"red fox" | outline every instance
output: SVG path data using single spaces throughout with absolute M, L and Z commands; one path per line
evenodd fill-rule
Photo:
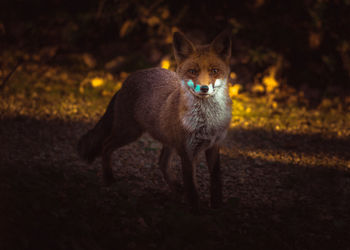
M 182 172 L 185 195 L 193 212 L 199 211 L 199 199 L 196 187 L 196 164 L 200 153 L 204 151 L 210 173 L 210 185 L 211 207 L 216 208 L 222 204 L 222 186 L 219 153 L 219 145 L 224 139 L 231 120 L 231 100 L 228 93 L 227 79 L 230 72 L 229 61 L 231 54 L 231 40 L 228 32 L 224 32 L 217 36 L 210 45 L 195 46 L 181 32 L 174 32 L 173 37 L 173 47 L 177 68 L 175 72 L 160 68 L 154 68 L 138 71 L 132 74 L 126 79 L 121 88 L 114 96 L 109 104 L 105 113 L 93 129 L 87 132 L 80 140 L 78 144 L 78 152 L 81 157 L 91 163 L 97 156 L 102 155 L 103 177 L 108 184 L 114 181 L 111 164 L 111 155 L 114 150 L 136 140 L 145 132 L 149 133 L 152 137 L 162 143 L 163 147 L 160 154 L 159 163 L 163 175 L 171 190 L 178 192 L 180 187 L 169 169 L 169 164 L 174 151 L 180 156 L 182 164 Z

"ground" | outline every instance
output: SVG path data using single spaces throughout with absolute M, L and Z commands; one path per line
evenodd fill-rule
M 223 171 L 225 204 L 221 209 L 213 210 L 208 207 L 208 174 L 204 160 L 199 164 L 197 176 L 201 199 L 201 215 L 191 215 L 185 202 L 172 195 L 164 181 L 157 163 L 161 145 L 146 135 L 137 141 L 118 150 L 114 155 L 113 168 L 117 181 L 110 187 L 105 186 L 101 179 L 101 163 L 99 159 L 89 166 L 79 159 L 76 152 L 77 141 L 101 117 L 113 91 L 120 87 L 119 80 L 107 74 L 102 76 L 97 72 L 86 75 L 76 75 L 67 69 L 57 68 L 36 69 L 34 64 L 21 65 L 1 93 L 0 108 L 0 249 L 299 249 L 350 249 L 350 140 L 348 103 L 333 99 L 324 99 L 317 107 L 309 108 L 298 92 L 285 89 L 265 94 L 231 91 L 233 102 L 233 115 L 232 124 L 220 153 Z M 173 167 L 179 173 L 179 160 L 174 158 Z

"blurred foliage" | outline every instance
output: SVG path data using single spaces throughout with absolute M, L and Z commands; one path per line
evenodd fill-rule
M 111 97 L 120 89 L 124 81 L 130 73 L 124 71 L 114 74 L 109 73 L 104 70 L 90 69 L 88 65 L 80 65 L 81 71 L 72 70 L 65 65 L 43 65 L 38 61 L 32 61 L 19 66 L 9 85 L 4 88 L 0 105 L 1 110 L 17 115 L 24 115 L 40 119 L 46 117 L 59 117 L 65 119 L 75 120 L 98 117 L 104 110 Z M 350 98 L 348 97 L 344 100 L 338 97 L 323 98 L 314 109 L 309 109 L 310 105 L 303 92 L 285 85 L 279 86 L 275 74 L 278 66 L 273 66 L 268 69 L 268 73 L 263 77 L 261 85 L 256 85 L 252 92 L 245 91 L 243 86 L 237 82 L 238 78 L 236 72 L 231 72 L 229 79 L 229 93 L 233 103 L 233 117 L 231 127 L 260 128 L 283 131 L 290 133 L 296 133 L 301 131 L 313 133 L 328 133 L 335 136 L 350 136 L 349 124 L 350 120 Z M 160 63 L 161 67 L 168 68 L 173 66 L 168 58 L 164 58 Z M 73 60 L 79 61 L 79 58 Z
M 55 74 L 46 71 L 48 67 L 54 68 L 59 65 L 72 73 L 85 74 L 83 82 L 79 84 L 79 92 L 83 92 L 87 82 L 91 81 L 92 85 L 105 94 L 119 88 L 110 86 L 114 80 L 120 85 L 123 79 L 119 77 L 122 72 L 131 72 L 141 68 L 160 66 L 174 71 L 175 65 L 171 50 L 172 34 L 177 29 L 184 31 L 195 43 L 206 43 L 212 40 L 214 36 L 225 28 L 230 28 L 233 36 L 233 56 L 231 62 L 231 68 L 235 75 L 232 84 L 239 84 L 239 92 L 246 91 L 259 95 L 269 95 L 277 99 L 276 90 L 288 87 L 301 91 L 312 107 L 317 107 L 324 97 L 331 98 L 340 97 L 342 105 L 346 105 L 346 99 L 349 94 L 350 70 L 350 32 L 347 32 L 350 26 L 350 5 L 348 0 L 279 1 L 275 0 L 227 1 L 197 1 L 184 2 L 156 0 L 124 1 L 111 0 L 87 1 L 52 0 L 43 2 L 38 0 L 8 0 L 3 3 L 0 12 L 1 59 L 0 64 L 0 85 L 20 63 L 32 72 L 32 78 L 42 78 L 44 74 Z M 113 75 L 107 82 L 97 80 L 107 72 Z M 22 73 L 16 72 L 11 78 L 20 78 Z M 52 82 L 46 81 L 44 85 L 52 85 Z M 66 79 L 68 84 L 73 79 Z M 237 87 L 232 93 L 237 93 Z

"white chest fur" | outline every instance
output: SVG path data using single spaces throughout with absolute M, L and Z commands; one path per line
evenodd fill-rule
M 186 96 L 188 108 L 189 111 L 183 116 L 182 123 L 186 131 L 188 137 L 187 142 L 187 148 L 188 152 L 194 155 L 205 149 L 211 147 L 214 143 L 218 143 L 225 138 L 227 126 L 231 118 L 231 109 L 227 104 L 228 98 L 226 86 L 220 86 L 214 95 L 208 98 L 198 98 L 187 92 Z

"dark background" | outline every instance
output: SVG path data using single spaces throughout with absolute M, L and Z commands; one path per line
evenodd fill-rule
M 183 31 L 198 43 L 206 43 L 225 28 L 231 29 L 233 38 L 233 56 L 231 67 L 238 77 L 238 82 L 248 89 L 254 82 L 259 81 L 269 67 L 280 61 L 277 76 L 281 84 L 287 84 L 305 92 L 306 97 L 317 100 L 326 96 L 336 96 L 345 97 L 349 90 L 350 64 L 350 17 L 350 0 L 318 0 L 278 1 L 268 0 L 234 1 L 147 1 L 87 0 L 83 1 L 55 0 L 44 1 L 36 0 L 10 0 L 1 2 L 0 15 L 1 50 L 17 48 L 32 54 L 46 46 L 56 46 L 58 55 L 76 52 L 89 52 L 97 59 L 97 68 L 103 68 L 107 62 L 118 56 L 125 56 L 127 61 L 115 68 L 107 69 L 113 71 L 125 70 L 129 71 L 157 65 L 163 56 L 171 54 L 171 33 L 175 27 Z M 17 60 L 21 60 L 20 54 Z

